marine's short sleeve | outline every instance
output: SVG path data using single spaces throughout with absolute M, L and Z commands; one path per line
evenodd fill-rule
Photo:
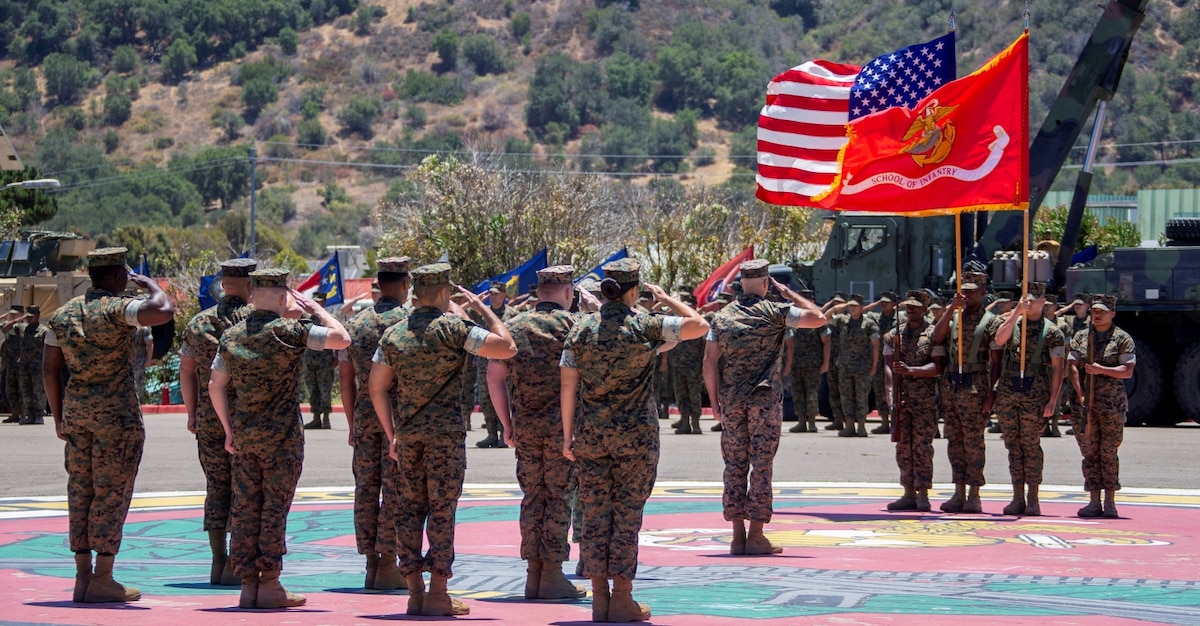
M 138 314 L 142 307 L 145 301 L 137 299 L 132 299 L 124 306 L 124 321 L 126 325 L 136 328 L 142 327 L 138 320 Z
M 349 350 L 344 349 L 342 350 L 338 350 L 337 353 L 338 362 L 340 363 L 351 362 L 352 360 L 349 353 Z
M 674 316 L 665 316 L 662 322 L 662 336 L 664 341 L 676 343 L 682 340 L 682 327 L 684 321 L 682 317 Z
M 46 346 L 55 347 L 60 347 L 54 331 L 48 328 L 45 335 L 44 341 Z
M 309 327 L 305 343 L 307 348 L 313 350 L 324 350 L 328 336 L 330 331 L 328 327 L 315 325 Z
M 864 330 L 867 332 L 869 339 L 876 340 L 880 339 L 880 329 L 877 323 L 871 319 L 863 318 L 867 321 L 864 322 Z
M 184 341 L 181 346 L 179 352 L 179 357 L 193 358 L 195 357 L 195 353 L 191 346 L 188 342 Z
M 567 349 L 562 352 L 559 365 L 565 368 L 577 369 L 577 363 L 573 351 Z
M 227 365 L 221 355 L 219 353 L 215 356 L 211 366 L 211 370 L 215 372 L 220 372 L 225 374 L 229 373 Z
M 794 306 L 789 307 L 785 319 L 785 324 L 791 328 L 798 328 L 802 320 L 804 311 L 800 307 Z
M 372 358 L 372 362 L 378 364 L 386 366 L 390 365 L 387 361 L 384 351 L 382 346 L 376 348 L 376 350 Z
M 467 334 L 462 348 L 473 355 L 477 355 L 484 345 L 489 335 L 489 331 L 479 326 L 472 326 Z

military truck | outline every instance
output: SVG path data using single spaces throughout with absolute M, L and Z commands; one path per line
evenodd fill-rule
M 1122 299 L 1116 323 L 1133 334 L 1138 346 L 1136 375 L 1126 383 L 1130 394 L 1129 423 L 1173 424 L 1189 418 L 1200 420 L 1200 301 L 1200 247 L 1175 245 L 1160 249 L 1120 249 L 1093 268 L 1068 269 L 1083 212 L 1091 175 L 1087 166 L 1078 183 L 1050 287 L 1071 296 L 1078 292 L 1115 293 Z M 1140 26 L 1148 0 L 1108 0 L 1098 22 L 1030 147 L 1030 211 L 969 214 L 961 216 L 962 257 L 992 267 L 997 252 L 1016 251 L 1019 259 L 1023 245 L 1024 217 L 1032 224 L 1038 209 L 1093 112 L 1115 94 L 1133 37 Z M 847 212 L 826 214 L 834 222 L 824 252 L 818 260 L 791 264 L 796 276 L 823 300 L 836 291 L 858 292 L 871 299 L 886 290 L 930 289 L 944 294 L 953 293 L 956 256 L 955 218 L 951 217 L 908 218 L 892 215 Z M 1200 241 L 1200 219 L 1176 223 L 1171 232 L 1192 242 Z M 1014 281 L 1005 281 L 993 271 L 993 285 L 998 289 L 1019 287 Z M 1174 382 L 1175 398 L 1166 392 Z
M 41 307 L 42 315 L 46 316 L 70 299 L 84 293 L 91 284 L 86 272 L 76 271 L 82 266 L 81 261 L 96 246 L 93 241 L 73 234 L 44 231 L 28 231 L 23 239 L 0 241 L 0 312 L 14 305 L 36 305 Z

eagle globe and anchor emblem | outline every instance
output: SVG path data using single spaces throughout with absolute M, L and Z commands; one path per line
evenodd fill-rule
M 899 150 L 899 154 L 909 154 L 918 165 L 923 166 L 937 164 L 945 160 L 951 151 L 956 135 L 956 130 L 952 120 L 947 118 L 958 106 L 939 106 L 938 100 L 934 99 L 923 110 L 912 123 L 901 140 L 907 143 Z

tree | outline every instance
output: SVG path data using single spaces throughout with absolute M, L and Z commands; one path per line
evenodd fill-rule
M 292 56 L 297 53 L 298 45 L 298 35 L 296 31 L 290 27 L 284 27 L 279 31 L 278 40 L 281 50 L 285 55 Z
M 344 132 L 358 134 L 364 138 L 370 138 L 373 134 L 373 127 L 381 113 L 381 105 L 374 97 L 362 95 L 353 97 L 350 101 L 337 115 Z
M 531 15 L 527 12 L 522 11 L 514 15 L 510 22 L 510 32 L 515 39 L 520 40 L 531 32 Z
M 58 210 L 57 197 L 38 189 L 11 189 L 0 193 L 0 237 L 7 239 L 17 238 L 19 228 L 34 225 L 53 218 Z M 10 183 L 42 178 L 41 170 L 33 167 L 27 167 L 22 170 L 0 170 L 0 187 Z
M 194 185 L 207 205 L 217 201 L 221 210 L 226 210 L 236 201 L 248 193 L 249 175 L 248 148 L 244 146 L 204 148 L 191 157 L 179 156 L 172 159 L 171 169 L 179 172 Z
M 120 74 L 131 74 L 136 72 L 139 68 L 140 62 L 140 58 L 135 48 L 130 45 L 121 45 L 114 50 L 112 58 L 112 70 Z
M 104 100 L 104 119 L 106 124 L 113 126 L 120 126 L 128 120 L 131 114 L 132 102 L 128 95 L 121 93 L 107 95 Z
M 91 68 L 90 64 L 78 60 L 71 56 L 60 53 L 52 53 L 46 57 L 41 66 L 46 84 L 46 90 L 48 95 L 55 98 L 58 104 L 70 104 L 77 99 L 82 89 L 86 86 Z
M 278 100 L 278 88 L 271 80 L 263 78 L 256 78 L 243 83 L 241 97 L 247 113 L 252 118 L 257 116 L 265 106 Z
M 441 62 L 434 68 L 440 73 L 452 70 L 456 65 L 460 42 L 458 36 L 448 29 L 444 28 L 434 37 L 433 44 L 433 49 L 438 55 Z
M 297 143 L 305 146 L 310 149 L 314 149 L 327 143 L 327 134 L 319 119 L 312 118 L 303 120 L 297 127 Z
M 504 73 L 507 68 L 507 61 L 497 41 L 489 35 L 485 34 L 470 35 L 462 41 L 462 53 L 465 58 L 474 68 L 476 74 L 483 75 Z
M 162 59 L 162 63 L 165 77 L 173 81 L 180 81 L 196 64 L 198 59 L 196 49 L 183 38 L 176 38 L 170 45 Z
M 605 61 L 605 77 L 609 95 L 613 98 L 622 98 L 636 101 L 643 105 L 649 105 L 654 89 L 654 75 L 651 63 L 636 60 L 623 52 L 614 55 Z

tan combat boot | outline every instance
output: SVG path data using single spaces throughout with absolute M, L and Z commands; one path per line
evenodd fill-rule
M 405 579 L 400 573 L 397 566 L 397 557 L 395 553 L 382 553 L 379 558 L 377 571 L 372 589 L 386 591 L 408 588 Z
M 86 553 L 75 553 L 76 575 L 72 601 L 78 603 L 86 602 L 86 595 L 92 576 L 92 561 L 91 552 L 87 551 Z
M 212 559 L 210 571 L 210 585 L 217 586 L 231 586 L 240 584 L 240 579 L 233 574 L 233 570 L 226 546 L 226 533 L 222 530 L 209 530 L 208 534 Z
M 530 600 L 539 599 L 541 577 L 543 566 L 541 560 L 527 560 L 527 576 L 524 591 L 524 595 L 525 599 Z
M 592 621 L 603 623 L 608 621 L 608 612 L 611 599 L 611 595 L 607 578 L 603 577 L 595 577 L 591 579 L 592 589 Z
M 256 602 L 256 608 L 263 609 L 271 609 L 303 606 L 306 602 L 306 598 L 301 595 L 291 593 L 284 588 L 279 581 L 280 570 L 264 571 L 260 573 Z
M 567 599 L 577 599 L 586 596 L 586 591 L 568 581 L 562 571 L 562 563 L 554 561 L 543 561 L 541 569 L 538 593 L 537 597 L 544 600 Z
M 421 611 L 421 616 L 434 617 L 468 615 L 471 611 L 466 603 L 450 597 L 447 590 L 448 577 L 432 574 L 428 592 L 425 596 Z
M 613 577 L 613 588 L 608 606 L 606 621 L 612 623 L 624 623 L 648 620 L 651 616 L 651 608 L 646 604 L 636 602 L 632 596 L 632 579 L 620 577 Z
M 765 536 L 762 522 L 751 521 L 745 543 L 745 555 L 749 556 L 756 555 L 764 555 L 779 554 L 783 552 L 783 548 L 778 546 L 774 546 Z
M 379 553 L 369 553 L 365 555 L 366 557 L 366 571 L 364 583 L 364 589 L 374 589 L 380 557 Z
M 142 596 L 137 588 L 124 586 L 113 579 L 112 572 L 115 555 L 97 555 L 94 570 L 85 594 L 84 602 L 91 603 L 122 602 L 131 602 L 139 600 Z
M 426 595 L 425 590 L 425 584 L 422 573 L 420 571 L 405 576 L 409 595 L 409 599 L 407 605 L 406 615 L 413 616 L 418 616 L 422 615 L 423 604 Z
M 253 609 L 257 608 L 257 598 L 259 585 L 260 573 L 255 569 L 253 573 L 240 577 L 241 588 L 238 607 L 244 609 Z

